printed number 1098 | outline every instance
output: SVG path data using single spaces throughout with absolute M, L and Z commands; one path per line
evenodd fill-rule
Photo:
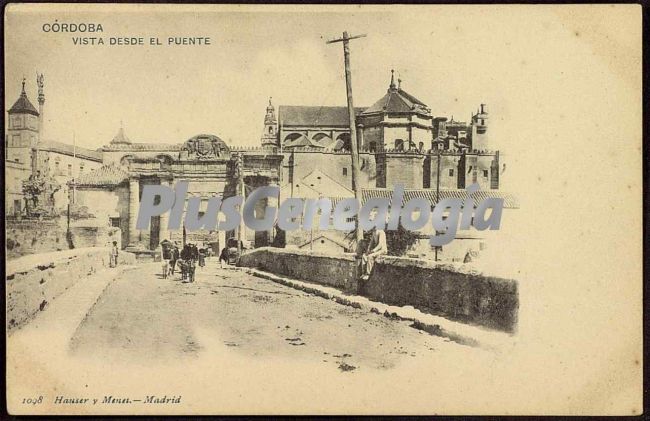
M 43 396 L 39 396 L 38 398 L 23 398 L 23 399 L 22 403 L 25 404 L 37 405 L 42 403 L 43 401 Z

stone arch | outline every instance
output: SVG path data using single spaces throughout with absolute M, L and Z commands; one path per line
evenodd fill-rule
M 304 136 L 304 134 L 299 132 L 291 132 L 285 136 L 282 143 L 285 144 L 292 142 Z
M 168 154 L 160 154 L 155 157 L 155 159 L 159 161 L 165 166 L 173 164 L 174 158 Z
M 335 150 L 344 150 L 348 151 L 351 150 L 351 138 L 349 133 L 340 133 L 336 138 Z
M 128 155 L 125 155 L 120 158 L 120 165 L 128 167 L 130 165 L 131 161 L 135 159 L 135 156 L 131 154 L 126 154 Z

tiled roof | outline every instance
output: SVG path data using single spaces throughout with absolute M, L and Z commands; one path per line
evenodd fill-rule
M 478 190 L 473 196 L 476 202 L 480 202 L 488 198 L 504 198 L 504 208 L 519 208 L 519 204 L 517 198 L 510 193 L 504 192 L 497 190 Z M 430 201 L 432 205 L 436 204 L 436 189 L 405 189 L 404 194 L 404 203 L 414 198 L 423 198 Z M 362 189 L 362 195 L 364 203 L 370 198 L 377 197 L 386 198 L 390 199 L 393 193 L 393 189 L 387 189 L 377 188 L 375 189 Z M 440 200 L 451 198 L 466 199 L 468 195 L 467 191 L 463 189 L 440 189 L 439 194 Z
M 112 163 L 103 166 L 80 176 L 75 181 L 75 185 L 80 186 L 116 186 L 127 180 L 129 175 L 128 172 L 117 164 Z
M 18 99 L 8 111 L 9 114 L 20 113 L 28 113 L 36 116 L 40 115 L 36 109 L 29 100 L 24 90 L 23 90 L 20 97 Z
M 350 246 L 350 245 L 336 239 L 329 235 L 323 234 L 319 234 L 319 235 L 312 239 L 304 240 L 298 246 L 299 248 L 303 248 L 311 243 L 321 239 L 326 239 L 330 241 L 343 248 L 346 248 Z
M 65 143 L 50 140 L 41 142 L 39 146 L 40 150 L 48 151 L 60 153 L 71 156 L 75 156 L 99 162 L 102 162 L 102 152 L 98 150 L 93 150 L 86 148 L 72 145 Z
M 306 126 L 337 127 L 349 127 L 348 107 L 320 106 L 290 106 L 280 105 L 278 114 L 280 123 L 284 126 L 297 126 L 301 127 Z M 362 113 L 365 108 L 355 107 L 356 115 Z
M 416 98 L 399 88 L 390 88 L 387 93 L 383 97 L 370 107 L 365 110 L 363 114 L 377 113 L 382 112 L 395 113 L 416 112 L 430 114 L 430 111 L 427 106 Z

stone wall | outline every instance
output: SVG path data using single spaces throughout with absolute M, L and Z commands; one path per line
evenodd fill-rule
M 69 249 L 66 237 L 66 230 L 59 220 L 45 221 L 21 220 L 6 220 L 6 253 L 8 259 L 30 254 L 65 250 Z
M 109 265 L 109 248 L 92 248 L 86 249 L 69 250 L 38 255 L 27 256 L 7 261 L 6 300 L 7 330 L 9 334 L 14 330 L 28 323 L 39 311 L 43 311 L 54 300 L 61 294 L 78 282 L 86 281 L 89 276 Z M 118 264 L 131 264 L 135 263 L 134 255 L 120 251 Z
M 302 280 L 335 287 L 347 291 L 356 292 L 358 288 L 355 259 L 353 255 L 338 255 L 298 250 L 290 250 L 270 247 L 256 249 L 241 256 L 239 265 L 243 266 L 257 268 L 261 270 Z
M 86 226 L 84 220 L 71 222 L 71 242 L 67 238 L 67 223 L 63 217 L 52 220 L 46 221 L 24 220 L 6 220 L 6 248 L 7 258 L 10 259 L 31 254 L 68 250 L 72 248 L 95 247 L 106 247 L 116 240 L 120 245 L 121 237 L 120 229 L 107 226 Z
M 472 323 L 509 332 L 515 331 L 519 304 L 517 281 L 485 275 L 465 268 L 460 264 L 438 264 L 424 260 L 385 256 L 377 261 L 370 277 L 362 286 L 358 292 L 371 299 L 394 305 L 409 305 L 426 312 L 455 320 Z
M 97 247 L 107 247 L 111 245 L 113 241 L 117 241 L 118 247 L 121 243 L 121 232 L 119 228 L 113 227 L 81 226 L 77 226 L 75 227 L 71 227 L 71 241 L 74 248 Z
M 240 265 L 255 268 L 305 281 L 331 286 L 362 295 L 387 304 L 403 306 L 409 305 L 426 312 L 451 319 L 509 332 L 516 330 L 519 301 L 517 281 L 495 277 L 472 271 L 461 264 L 443 264 L 417 259 L 385 256 L 377 260 L 372 274 L 368 280 L 360 284 L 357 280 L 355 259 L 353 255 L 328 255 L 299 250 L 261 248 L 250 252 L 241 257 Z
M 111 217 L 115 220 L 119 219 L 119 227 L 121 231 L 121 242 L 117 241 L 121 248 L 125 248 L 127 245 L 129 224 L 128 219 L 129 190 L 127 185 L 120 185 L 120 186 L 108 188 L 88 187 L 84 186 L 78 187 L 76 191 L 76 202 L 78 206 L 87 208 L 89 213 L 94 217 L 85 220 L 81 220 L 74 226 L 101 226 L 103 227 L 111 225 Z

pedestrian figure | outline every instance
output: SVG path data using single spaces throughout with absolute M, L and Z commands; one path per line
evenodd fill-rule
M 172 256 L 173 245 L 169 240 L 164 240 L 160 243 L 161 249 L 162 273 L 163 279 L 166 279 L 170 271 L 170 263 Z
M 223 263 L 229 264 L 228 247 L 224 247 L 221 251 L 219 258 L 219 260 L 221 268 L 223 268 Z
M 206 252 L 204 248 L 198 250 L 198 259 L 199 267 L 203 267 L 205 266 L 205 262 Z
M 198 249 L 193 244 L 189 243 L 185 245 L 180 255 L 182 262 L 182 279 L 184 280 L 189 278 L 189 282 L 193 282 L 194 279 L 195 263 L 198 258 Z
M 113 241 L 111 250 L 110 255 L 110 261 L 109 266 L 113 268 L 117 266 L 117 262 L 118 258 L 119 250 L 117 246 L 117 241 Z
M 162 275 L 163 279 L 166 279 L 168 274 L 169 268 L 169 260 L 162 259 Z
M 179 258 L 179 250 L 176 242 L 174 242 L 174 244 L 171 250 L 170 263 L 170 272 L 172 275 L 174 274 L 176 265 Z

